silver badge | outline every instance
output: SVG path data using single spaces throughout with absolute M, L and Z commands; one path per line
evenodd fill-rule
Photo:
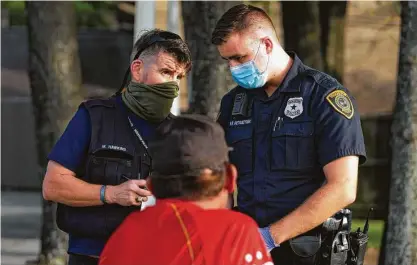
M 303 110 L 303 99 L 302 97 L 298 97 L 296 98 L 292 98 L 288 99 L 286 107 L 284 112 L 285 116 L 289 117 L 289 118 L 293 119 L 302 114 Z

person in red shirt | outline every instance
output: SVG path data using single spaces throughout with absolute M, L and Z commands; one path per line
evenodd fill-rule
M 152 158 L 153 171 L 147 180 L 147 187 L 156 199 L 156 204 L 141 211 L 130 214 L 111 236 L 101 254 L 99 265 L 188 265 L 273 265 L 268 251 L 258 231 L 257 225 L 250 217 L 228 209 L 228 197 L 235 190 L 237 173 L 235 167 L 227 161 L 229 149 L 225 141 L 223 129 L 216 123 L 201 115 L 182 115 L 167 122 L 157 129 L 156 137 L 149 145 L 149 152 Z

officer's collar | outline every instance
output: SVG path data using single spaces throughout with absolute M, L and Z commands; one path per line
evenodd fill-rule
M 304 68 L 304 65 L 298 57 L 295 52 L 293 52 L 289 51 L 288 54 L 293 60 L 292 66 L 291 66 L 282 82 L 278 88 L 279 91 L 284 93 L 291 92 L 300 92 L 301 84 L 300 79 L 296 78 L 300 72 L 302 72 Z
M 270 101 L 275 99 L 279 96 L 281 92 L 285 93 L 296 92 L 300 92 L 301 86 L 301 82 L 300 78 L 296 78 L 300 72 L 304 71 L 305 66 L 295 53 L 296 52 L 287 51 L 288 54 L 293 60 L 292 66 L 291 66 L 283 80 L 276 91 L 269 97 L 268 96 L 263 88 L 248 90 L 246 92 L 254 95 L 258 98 L 263 101 Z

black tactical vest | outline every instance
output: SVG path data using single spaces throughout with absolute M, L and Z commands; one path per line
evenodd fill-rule
M 104 185 L 118 185 L 130 179 L 136 179 L 145 178 L 149 175 L 151 168 L 151 159 L 146 150 L 132 130 L 128 120 L 126 110 L 116 102 L 116 97 L 106 99 L 96 99 L 87 101 L 83 103 L 90 115 L 92 130 L 91 139 L 86 161 L 76 173 L 76 176 L 89 183 Z M 58 204 L 57 215 L 57 224 L 60 229 L 72 235 L 80 237 L 97 238 L 107 239 L 129 213 L 141 209 L 136 206 L 124 207 L 116 204 L 86 207 L 73 207 L 61 204 Z

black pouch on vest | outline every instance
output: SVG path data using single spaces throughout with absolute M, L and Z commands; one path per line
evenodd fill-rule
M 291 265 L 315 265 L 319 264 L 321 241 L 321 236 L 319 232 L 315 233 L 310 233 L 307 235 L 302 235 L 289 240 L 289 242 L 292 252 L 294 253 Z

